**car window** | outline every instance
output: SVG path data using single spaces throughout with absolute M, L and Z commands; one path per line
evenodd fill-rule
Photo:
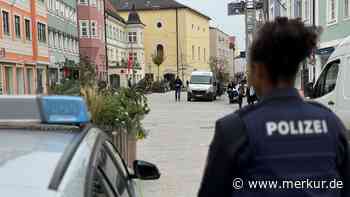
M 327 65 L 321 74 L 316 84 L 314 91 L 314 98 L 318 98 L 323 96 L 331 92 L 335 89 L 338 75 L 340 61 L 338 60 L 333 62 L 332 62 Z
M 117 163 L 118 167 L 119 167 L 122 174 L 126 179 L 129 175 L 129 174 L 127 170 L 126 165 L 124 161 L 117 150 L 116 149 L 113 144 L 108 141 L 106 141 L 105 144 L 106 148 L 113 154 L 114 158 Z
M 102 172 L 106 177 L 109 183 L 111 183 L 113 190 L 117 192 L 120 197 L 127 197 L 129 196 L 127 188 L 127 181 L 125 176 L 119 165 L 114 156 L 110 151 L 106 149 L 108 147 L 106 146 L 105 145 L 101 151 L 101 158 L 98 165 Z
M 107 179 L 103 176 L 102 171 L 97 168 L 94 168 L 92 185 L 91 190 L 92 190 L 91 195 L 92 193 L 91 197 L 114 197 L 112 189 L 108 184 L 108 183 Z
M 348 57 L 347 58 L 347 62 L 344 67 L 346 71 L 343 76 L 346 76 L 344 81 L 346 82 L 343 84 L 350 84 L 350 77 L 347 76 L 350 76 L 350 56 Z M 350 88 L 349 88 L 345 86 L 343 86 L 344 92 L 346 97 L 349 98 L 350 96 Z

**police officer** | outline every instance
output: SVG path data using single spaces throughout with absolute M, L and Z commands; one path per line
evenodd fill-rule
M 260 97 L 261 102 L 246 107 L 217 121 L 214 138 L 210 146 L 207 162 L 198 196 L 203 197 L 303 197 L 350 197 L 350 163 L 349 149 L 345 134 L 345 127 L 335 114 L 320 104 L 306 101 L 301 98 L 294 84 L 300 63 L 311 54 L 317 43 L 317 34 L 307 27 L 298 19 L 277 18 L 274 22 L 268 22 L 260 29 L 250 49 L 250 78 L 255 90 Z M 302 187 L 286 189 L 256 189 L 250 188 L 247 182 L 256 180 L 305 181 L 327 181 L 334 180 L 341 181 L 343 186 L 336 189 L 315 189 L 306 184 Z M 236 181 L 242 179 L 241 183 Z

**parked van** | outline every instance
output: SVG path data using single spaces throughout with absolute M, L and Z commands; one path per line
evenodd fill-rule
M 311 99 L 312 99 L 321 103 L 333 110 L 340 118 L 343 122 L 348 130 L 350 130 L 350 37 L 348 37 L 337 47 L 329 59 L 327 64 L 324 67 L 317 81 L 312 89 Z
M 217 83 L 215 75 L 211 72 L 207 71 L 195 71 L 191 73 L 191 78 L 187 92 L 187 100 L 190 101 L 193 99 L 207 99 L 211 101 L 215 100 L 217 95 Z

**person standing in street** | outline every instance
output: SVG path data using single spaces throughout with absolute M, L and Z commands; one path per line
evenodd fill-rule
M 130 77 L 128 80 L 128 87 L 131 88 L 132 86 L 132 82 Z
M 243 108 L 242 107 L 244 95 L 245 90 L 244 89 L 244 83 L 242 82 L 238 84 L 236 89 L 238 90 L 238 101 L 239 109 Z
M 180 101 L 181 97 L 181 89 L 183 85 L 183 83 L 181 79 L 180 80 L 179 76 L 177 76 L 175 82 L 175 99 L 176 101 Z
M 217 121 L 213 140 L 210 146 L 206 166 L 198 195 L 198 197 L 313 197 L 350 197 L 350 156 L 349 146 L 345 134 L 346 130 L 340 119 L 328 108 L 318 103 L 303 100 L 294 86 L 300 63 L 311 55 L 317 45 L 318 36 L 313 29 L 306 27 L 300 19 L 289 19 L 285 17 L 277 17 L 274 21 L 266 23 L 260 28 L 251 46 L 249 61 L 250 68 L 249 79 L 260 99 L 259 103 L 248 106 Z M 268 185 L 266 181 L 275 181 L 276 185 Z M 292 186 L 288 187 L 283 184 L 287 181 Z M 264 182 L 268 187 L 262 186 Z M 254 188 L 252 182 L 256 183 Z

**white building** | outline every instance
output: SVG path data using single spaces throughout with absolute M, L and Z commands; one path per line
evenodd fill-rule
M 312 27 L 314 23 L 316 27 L 319 26 L 319 18 L 318 20 L 319 12 L 318 8 L 319 6 L 319 1 L 317 0 L 315 6 L 312 0 L 269 0 L 269 20 L 273 20 L 277 17 L 282 16 L 290 18 L 300 18 L 306 25 Z M 303 78 L 302 75 L 302 68 L 299 72 L 297 76 L 296 87 L 298 88 L 302 88 L 302 81 L 304 81 L 304 84 L 308 82 L 312 82 L 319 75 L 321 71 L 321 65 L 316 64 L 312 59 L 308 59 L 301 67 L 301 68 L 305 65 L 307 69 Z M 315 22 L 313 16 L 313 5 L 315 8 Z
M 107 9 L 107 35 L 107 45 L 108 69 L 109 81 L 112 88 L 124 87 L 128 87 L 128 79 L 133 80 L 137 82 L 143 78 L 145 73 L 145 67 L 144 46 L 143 33 L 145 25 L 141 22 L 139 16 L 136 11 L 131 11 L 127 22 L 112 9 Z

